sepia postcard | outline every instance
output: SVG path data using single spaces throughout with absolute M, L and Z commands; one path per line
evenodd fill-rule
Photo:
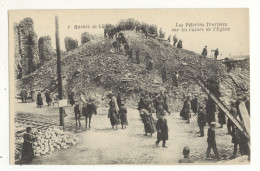
M 66 10 L 8 10 L 9 28 L 10 117 L 10 164 L 17 165 L 163 165 L 250 165 L 250 65 L 249 32 L 249 8 L 224 8 L 222 9 L 132 9 Z

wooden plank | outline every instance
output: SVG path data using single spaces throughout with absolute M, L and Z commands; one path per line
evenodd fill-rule
M 195 79 L 197 82 L 212 99 L 213 99 L 220 109 L 222 109 L 227 116 L 227 117 L 231 119 L 231 120 L 235 125 L 243 134 L 248 140 L 250 139 L 249 135 L 245 128 L 237 118 L 235 117 L 230 113 L 228 108 L 217 98 L 213 95 L 207 87 L 205 82 L 199 77 L 196 77 Z
M 250 117 L 247 110 L 245 105 L 244 102 L 241 102 L 239 106 L 239 109 L 241 116 L 242 117 L 245 128 L 249 135 L 250 135 Z

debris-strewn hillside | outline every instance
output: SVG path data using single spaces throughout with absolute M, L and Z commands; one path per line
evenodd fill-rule
M 121 48 L 122 52 L 115 53 L 112 47 L 113 40 L 106 38 L 96 36 L 88 42 L 75 49 L 63 54 L 62 59 L 63 86 L 65 94 L 73 90 L 77 94 L 83 89 L 87 95 L 91 95 L 95 97 L 97 101 L 102 102 L 107 91 L 121 92 L 128 95 L 128 99 L 132 99 L 136 101 L 140 92 L 145 91 L 158 91 L 167 89 L 171 97 L 176 97 L 181 98 L 189 92 L 200 94 L 202 91 L 198 85 L 196 85 L 194 80 L 189 77 L 191 72 L 202 77 L 204 79 L 211 78 L 215 79 L 220 77 L 220 86 L 223 96 L 232 96 L 233 84 L 234 84 L 228 75 L 224 66 L 221 62 L 217 62 L 209 58 L 204 58 L 199 54 L 183 49 L 178 49 L 163 40 L 151 38 L 146 39 L 144 35 L 136 33 L 133 31 L 124 31 L 125 36 L 129 44 L 133 49 L 133 52 L 138 48 L 140 49 L 141 64 L 136 64 L 134 52 L 133 54 L 134 62 L 128 61 L 123 46 Z M 44 91 L 48 89 L 52 92 L 57 92 L 56 58 L 54 58 L 33 73 L 26 76 L 17 82 L 18 87 L 24 85 L 29 89 Z M 171 76 L 177 69 L 180 73 L 181 79 L 179 89 L 172 86 Z M 144 62 L 146 52 L 151 56 L 154 62 L 153 70 L 149 73 L 146 69 L 146 62 Z M 167 66 L 167 83 L 162 85 L 161 72 L 164 66 Z M 243 78 L 249 78 L 249 72 L 241 72 L 242 78 L 239 80 L 243 83 L 249 80 Z M 249 84 L 246 84 L 247 88 L 249 89 Z

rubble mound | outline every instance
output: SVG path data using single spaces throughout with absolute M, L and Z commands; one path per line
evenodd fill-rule
M 136 104 L 139 94 L 144 91 L 153 92 L 158 92 L 161 90 L 167 90 L 171 98 L 178 99 L 182 99 L 188 92 L 199 94 L 203 94 L 201 89 L 190 76 L 201 76 L 205 81 L 209 78 L 220 79 L 220 88 L 223 95 L 228 96 L 232 95 L 233 81 L 229 78 L 224 64 L 209 58 L 203 58 L 200 54 L 184 49 L 178 49 L 162 39 L 152 38 L 146 39 L 143 34 L 132 31 L 123 31 L 126 39 L 129 45 L 133 50 L 133 55 L 134 61 L 128 60 L 122 44 L 119 52 L 115 52 L 111 44 L 116 40 L 109 39 L 102 36 L 95 36 L 87 42 L 74 49 L 64 53 L 62 56 L 62 75 L 63 81 L 64 97 L 67 98 L 67 93 L 74 91 L 77 96 L 81 90 L 85 91 L 87 96 L 90 95 L 96 98 L 101 104 L 105 97 L 107 91 L 119 92 L 123 93 L 128 100 L 132 100 Z M 29 89 L 44 91 L 48 89 L 53 92 L 57 92 L 56 59 L 53 59 L 33 73 L 24 77 L 17 82 L 17 88 L 23 85 Z M 178 88 L 172 86 L 171 76 L 175 71 L 179 71 L 181 79 Z M 152 59 L 154 64 L 152 72 L 147 72 L 145 59 L 147 52 Z M 167 82 L 163 85 L 161 77 L 161 71 L 166 66 L 167 74 Z M 135 58 L 135 50 L 140 49 L 140 55 L 141 63 L 137 64 Z M 246 82 L 242 78 L 241 82 Z

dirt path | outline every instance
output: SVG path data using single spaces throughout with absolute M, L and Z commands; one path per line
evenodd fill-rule
M 205 154 L 207 145 L 206 138 L 208 137 L 198 137 L 198 128 L 196 124 L 196 116 L 192 116 L 191 120 L 191 124 L 186 124 L 185 121 L 180 118 L 178 113 L 174 113 L 170 116 L 166 116 L 169 127 L 169 139 L 166 144 L 168 147 L 167 149 L 160 147 L 155 148 L 156 134 L 151 137 L 149 136 L 144 136 L 144 129 L 137 110 L 132 109 L 128 109 L 128 116 L 129 126 L 125 129 L 112 130 L 109 120 L 107 117 L 107 108 L 98 109 L 98 115 L 93 116 L 92 121 L 92 129 L 79 133 L 80 141 L 76 146 L 70 149 L 61 151 L 57 151 L 53 154 L 35 158 L 32 164 L 48 164 L 52 165 L 61 164 L 67 165 L 80 164 L 177 164 L 179 159 L 182 158 L 182 150 L 184 146 L 190 147 L 191 151 L 190 156 L 194 158 L 196 162 L 210 162 L 205 160 Z M 226 154 L 230 155 L 232 152 L 233 146 L 230 135 L 226 135 L 227 130 L 225 126 L 223 129 L 216 129 L 217 144 L 220 154 Z M 19 105 L 28 106 L 32 107 L 32 104 L 18 104 L 19 112 L 23 112 L 49 115 L 58 117 L 57 113 L 58 113 L 57 107 L 45 107 L 41 109 L 34 110 L 23 107 L 19 107 Z M 67 107 L 68 115 L 65 119 L 67 125 L 71 129 L 75 130 L 74 121 L 73 122 L 74 115 L 72 112 L 72 107 Z M 207 126 L 205 129 L 205 135 L 207 132 Z M 82 119 L 83 127 L 85 122 Z

